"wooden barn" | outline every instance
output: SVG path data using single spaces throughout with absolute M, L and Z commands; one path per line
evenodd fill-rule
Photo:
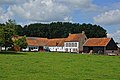
M 92 51 L 93 53 L 106 54 L 113 53 L 117 53 L 118 52 L 117 48 L 118 50 L 118 47 L 112 38 L 89 38 L 83 45 L 83 51 L 84 53 L 88 53 Z

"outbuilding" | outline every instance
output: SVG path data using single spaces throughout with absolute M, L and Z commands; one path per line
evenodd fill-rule
M 108 54 L 111 53 L 117 53 L 118 51 L 118 47 L 113 39 L 114 38 L 89 38 L 83 45 L 83 51 L 84 53 L 88 53 L 92 51 L 94 53 Z

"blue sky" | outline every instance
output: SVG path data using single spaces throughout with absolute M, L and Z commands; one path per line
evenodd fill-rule
M 5 22 L 9 19 L 15 19 L 17 24 L 25 25 L 27 24 L 39 22 L 44 22 L 42 23 L 57 21 L 68 21 L 78 23 L 89 23 L 96 24 L 101 26 L 105 29 L 106 29 L 108 33 L 108 37 L 113 37 L 115 41 L 120 42 L 120 5 L 120 0 L 0 0 L 0 23 L 4 23 Z

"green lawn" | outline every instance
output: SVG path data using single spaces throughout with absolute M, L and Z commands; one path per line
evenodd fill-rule
M 1 53 L 0 56 L 0 80 L 120 80 L 120 56 L 110 56 L 92 55 L 86 55 L 76 54 L 58 53 L 37 53 L 32 52 L 30 53 L 26 52 L 28 53 L 22 53 L 14 54 L 10 53 L 6 54 Z

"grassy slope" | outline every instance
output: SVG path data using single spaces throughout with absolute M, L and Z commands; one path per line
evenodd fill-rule
M 107 56 L 89 55 L 72 54 L 56 53 L 25 53 L 21 54 L 0 54 L 0 80 L 120 80 L 120 57 L 118 56 Z

